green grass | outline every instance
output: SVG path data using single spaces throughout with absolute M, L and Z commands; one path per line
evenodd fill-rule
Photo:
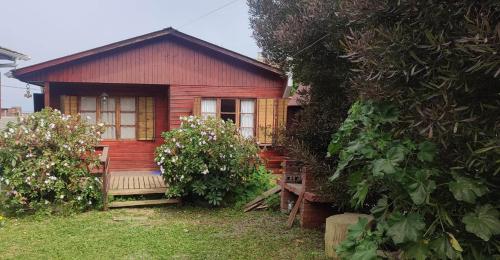
M 96 211 L 79 214 L 67 217 L 50 216 L 46 217 L 28 217 L 20 219 L 8 219 L 5 227 L 0 228 L 0 259 L 6 259 L 323 259 L 323 233 L 316 231 L 302 230 L 298 227 L 288 230 L 284 227 L 287 216 L 269 211 L 244 213 L 231 209 L 209 209 L 189 207 L 167 207 L 161 208 L 117 209 L 104 212 Z

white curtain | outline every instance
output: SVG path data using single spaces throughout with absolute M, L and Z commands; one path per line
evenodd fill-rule
M 105 124 L 106 125 L 106 129 L 102 136 L 103 139 L 116 139 L 116 130 L 115 109 L 115 98 L 107 98 L 107 100 L 102 102 L 101 105 L 101 122 Z
M 136 122 L 136 97 L 122 97 L 120 100 L 120 124 L 121 122 L 120 131 L 120 139 L 136 139 L 136 130 L 135 126 Z
M 96 97 L 82 96 L 80 100 L 80 109 L 82 118 L 86 120 L 90 123 L 95 124 L 96 122 Z
M 202 118 L 206 118 L 210 116 L 215 117 L 216 115 L 216 111 L 217 103 L 216 99 L 202 99 L 201 102 L 201 112 Z
M 255 107 L 255 101 L 253 100 L 241 100 L 240 107 L 240 131 L 243 137 L 249 138 L 253 137 L 254 133 L 254 129 Z

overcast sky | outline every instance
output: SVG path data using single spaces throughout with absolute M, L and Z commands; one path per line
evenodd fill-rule
M 29 55 L 32 60 L 19 62 L 18 68 L 52 59 L 144 34 L 171 26 L 183 32 L 248 56 L 255 58 L 259 49 L 251 36 L 252 32 L 249 27 L 248 14 L 248 8 L 245 0 L 238 0 L 218 11 L 198 20 L 193 20 L 232 1 L 229 0 L 74 0 L 70 1 L 66 0 L 17 0 L 13 1 L 2 1 L 0 13 L 0 46 L 5 47 Z M 22 105 L 24 112 L 33 111 L 32 99 L 24 99 L 25 90 L 2 87 L 2 107 L 8 107 Z M 2 85 L 24 87 L 26 84 L 16 80 L 6 78 L 4 74 L 8 69 L 1 69 L 2 77 Z M 40 87 L 34 86 L 35 92 L 39 91 Z

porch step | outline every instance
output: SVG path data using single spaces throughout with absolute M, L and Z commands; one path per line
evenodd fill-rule
M 151 189 L 125 189 L 113 190 L 109 190 L 108 193 L 110 195 L 137 195 L 156 194 L 166 194 L 164 193 L 168 190 L 165 188 L 155 188 Z
M 152 200 L 144 200 L 124 201 L 116 201 L 112 202 L 109 204 L 109 208 L 129 207 L 138 206 L 156 205 L 171 204 L 180 204 L 182 200 L 178 199 L 156 199 Z

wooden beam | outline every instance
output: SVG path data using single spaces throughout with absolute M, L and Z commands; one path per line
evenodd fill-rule
M 302 190 L 296 202 L 292 211 L 289 216 L 287 223 L 287 228 L 291 228 L 292 227 L 296 216 L 298 212 L 304 196 L 305 191 L 303 190 Z
M 259 196 L 245 205 L 244 207 L 245 209 L 244 211 L 246 212 L 254 208 L 252 207 L 253 206 L 256 204 L 257 204 L 273 194 L 277 193 L 282 190 L 280 186 L 277 186 L 263 193 Z M 249 210 L 247 210 L 248 208 Z
M 48 82 L 44 82 L 44 106 L 45 108 L 50 107 L 50 83 Z
M 179 199 L 158 199 L 156 200 L 148 200 L 128 201 L 121 201 L 111 202 L 109 205 L 110 208 L 123 207 L 142 206 L 147 205 L 151 205 L 172 204 L 178 204 L 182 201 Z

